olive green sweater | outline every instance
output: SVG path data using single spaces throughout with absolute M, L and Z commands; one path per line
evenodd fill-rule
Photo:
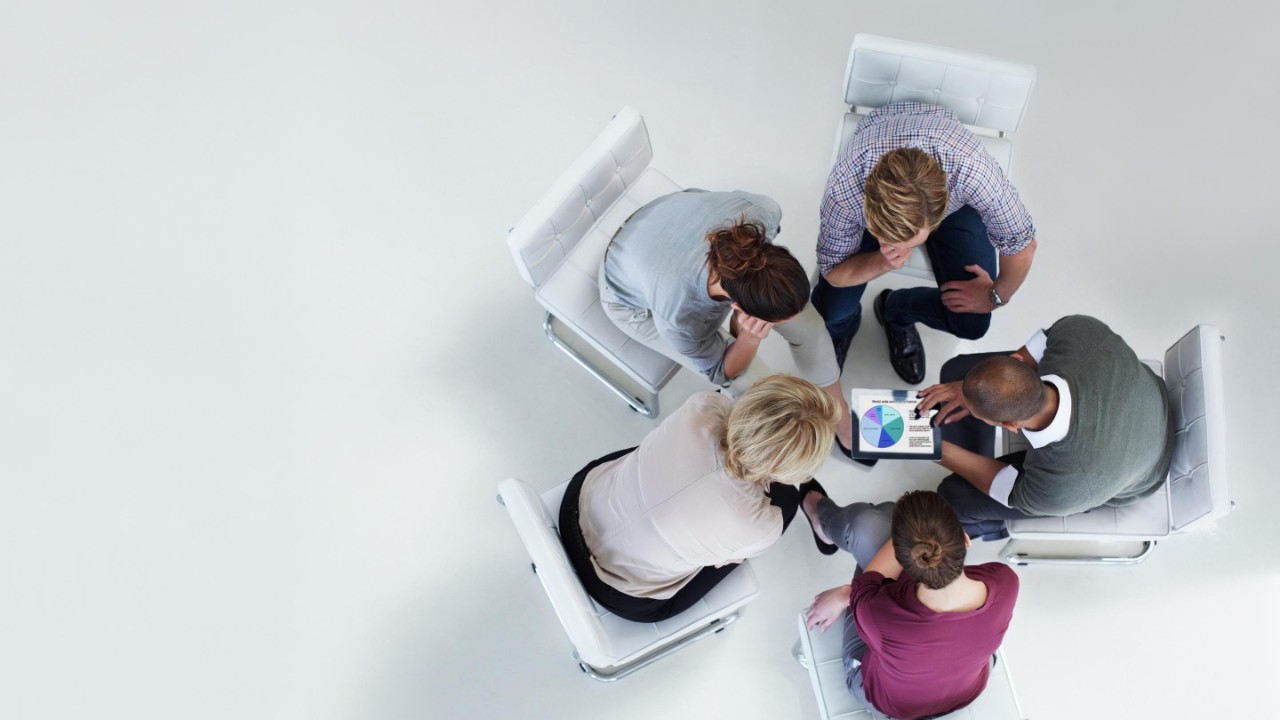
M 1062 318 L 1046 331 L 1047 343 L 1038 371 L 1041 376 L 1056 374 L 1067 382 L 1072 398 L 1070 425 L 1065 439 L 1028 450 L 1024 465 L 1009 495 L 1010 506 L 1035 515 L 1064 516 L 1103 505 L 1124 506 L 1154 493 L 1166 476 L 1171 461 L 1173 428 L 1164 381 L 1140 361 L 1132 349 L 1103 323 L 1091 317 L 1077 315 Z

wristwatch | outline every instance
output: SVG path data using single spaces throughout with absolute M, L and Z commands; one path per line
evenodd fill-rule
M 994 307 L 992 309 L 997 309 L 1004 306 L 1007 303 L 999 296 L 993 283 L 989 291 L 989 300 Z

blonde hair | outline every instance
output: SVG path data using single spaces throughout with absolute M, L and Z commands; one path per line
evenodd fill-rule
M 798 485 L 809 479 L 821 465 L 829 452 L 840 417 L 839 405 L 832 397 L 811 382 L 784 374 L 775 374 L 759 380 L 740 398 L 730 413 L 719 438 L 726 471 L 736 478 L 762 486 L 775 482 Z
M 946 174 L 935 159 L 919 148 L 908 147 L 891 150 L 879 159 L 867 178 L 864 190 L 864 213 L 867 228 L 876 239 L 895 244 L 905 242 L 924 229 L 932 230 L 940 223 L 945 215 L 948 199 Z

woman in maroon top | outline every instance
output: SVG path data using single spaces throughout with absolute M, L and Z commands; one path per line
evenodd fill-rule
M 820 593 L 808 611 L 808 626 L 825 630 L 844 617 L 844 655 L 849 691 L 875 714 L 901 719 L 932 718 L 966 707 L 985 689 L 993 658 L 1009 625 L 1018 591 L 1018 576 L 1003 563 L 963 566 L 969 540 L 953 511 L 936 492 L 915 491 L 906 493 L 896 503 L 858 503 L 842 508 L 818 492 L 807 493 L 802 504 L 821 537 L 854 555 L 863 570 L 848 584 Z

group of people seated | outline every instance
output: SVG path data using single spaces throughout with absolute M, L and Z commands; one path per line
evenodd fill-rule
M 1172 447 L 1172 423 L 1163 382 L 1101 321 L 1085 316 L 1063 317 L 1015 351 L 959 356 L 942 365 L 939 382 L 920 391 L 920 405 L 942 429 L 941 465 L 951 473 L 935 491 L 908 491 L 895 502 L 836 504 L 813 477 L 835 447 L 850 458 L 856 438 L 840 378 L 868 282 L 904 265 L 913 251 L 927 252 L 938 286 L 881 291 L 873 311 L 886 336 L 891 365 L 907 385 L 922 384 L 927 369 L 916 323 L 972 340 L 986 334 L 993 312 L 1010 302 L 1030 270 L 1036 244 L 1032 220 L 1000 167 L 950 109 L 906 101 L 875 110 L 863 120 L 830 177 L 821 206 L 817 286 L 789 250 L 776 244 L 782 211 L 772 199 L 751 193 L 691 190 L 660 197 L 636 211 L 615 234 L 599 271 L 601 298 L 607 315 L 629 336 L 707 377 L 718 391 L 696 393 L 634 447 L 593 460 L 573 477 L 560 510 L 560 533 L 569 557 L 590 596 L 620 617 L 650 623 L 687 610 L 743 561 L 769 549 L 802 511 L 823 554 L 846 550 L 858 563 L 851 583 L 819 593 L 808 612 L 809 628 L 841 627 L 849 690 L 876 716 L 926 719 L 970 704 L 983 690 L 1018 597 L 1018 576 L 1002 563 L 964 566 L 970 540 L 1005 538 L 1008 519 L 1072 514 L 1103 505 L 1128 505 L 1156 491 L 1168 472 Z M 771 374 L 756 355 L 761 342 L 775 330 L 788 342 L 798 375 Z M 997 427 L 1024 434 L 1031 449 L 997 459 L 990 456 Z

